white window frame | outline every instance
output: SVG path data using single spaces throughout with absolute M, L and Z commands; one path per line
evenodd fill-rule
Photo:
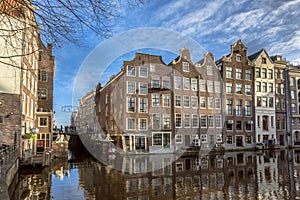
M 182 144 L 183 143 L 182 134 L 176 134 L 175 136 L 175 140 L 176 144 Z
M 126 130 L 136 130 L 136 119 L 134 118 L 129 117 L 127 118 L 126 119 Z M 133 120 L 134 124 L 134 128 L 130 129 L 129 128 L 129 120 Z
M 160 105 L 160 94 L 158 93 L 153 93 L 151 96 L 151 103 L 152 107 L 159 107 Z M 154 98 L 152 97 L 156 96 L 158 95 L 158 104 L 157 105 L 153 103 L 157 103 L 154 101 L 153 102 Z
M 163 99 L 162 107 L 170 107 L 171 101 L 170 94 L 162 94 L 162 101 Z M 168 95 L 168 101 L 165 101 L 166 100 L 165 96 L 166 98 Z M 164 105 L 167 103 L 165 102 L 168 102 L 168 105 Z
M 139 98 L 139 113 L 148 113 L 148 98 Z M 146 100 L 146 105 L 145 112 L 141 112 L 141 100 Z
M 183 77 L 183 89 L 186 90 L 190 90 L 190 79 L 186 77 Z
M 174 78 L 174 88 L 177 89 L 181 89 L 182 85 L 181 78 L 182 77 L 176 76 Z
M 183 98 L 183 107 L 188 108 L 189 108 L 191 103 L 190 100 L 190 96 L 184 95 Z M 188 103 L 188 105 L 185 104 Z
M 175 128 L 182 128 L 182 120 L 183 122 L 182 118 L 182 114 L 180 113 L 175 113 L 175 124 Z M 176 116 L 180 116 L 180 126 L 177 126 L 177 121 L 176 120 L 178 117 Z
M 192 114 L 192 124 L 191 122 L 192 128 L 199 128 L 199 118 L 197 114 Z M 194 122 L 195 118 L 196 120 L 196 124 L 197 124 L 195 127 Z
M 146 78 L 148 77 L 148 68 L 146 67 L 140 67 L 139 70 L 139 77 Z M 145 69 L 146 71 L 146 76 L 142 75 L 141 71 L 143 70 L 141 69 Z
M 139 82 L 139 94 L 142 95 L 147 95 L 148 93 L 148 83 L 143 82 Z M 142 85 L 146 86 L 146 92 L 145 93 L 143 92 L 142 94 L 141 90 L 142 91 L 141 87 L 142 89 Z
M 139 118 L 138 121 L 138 127 L 139 131 L 147 131 L 148 129 L 148 119 L 146 118 Z M 140 125 L 141 125 L 140 122 L 141 124 L 141 120 L 145 120 L 146 122 L 146 124 L 145 129 L 142 129 Z
M 197 85 L 197 79 L 193 78 L 191 78 L 191 90 L 194 91 L 198 91 L 198 86 L 197 88 L 198 83 Z
M 127 68 L 127 76 L 130 76 L 135 77 L 136 75 L 136 68 L 137 67 L 133 66 L 128 65 Z M 129 68 L 132 67 L 133 70 L 134 68 L 134 74 L 130 74 L 129 72 L 130 72 Z
M 127 81 L 127 94 L 135 94 L 136 92 L 136 82 L 131 81 Z M 132 92 L 129 91 L 129 84 L 134 84 L 134 91 Z
M 198 108 L 199 104 L 198 106 L 199 103 L 198 102 L 198 96 L 191 96 L 191 107 L 194 108 Z
M 189 68 L 189 63 L 187 62 L 182 62 L 182 68 L 183 72 L 189 72 L 190 71 Z
M 190 128 L 191 126 L 191 121 L 190 114 L 184 114 L 183 117 L 183 124 L 184 128 Z M 186 124 L 186 123 L 186 119 L 188 119 L 187 123 L 188 121 L 188 124 Z

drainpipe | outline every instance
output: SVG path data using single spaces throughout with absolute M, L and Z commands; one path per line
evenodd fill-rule
M 291 129 L 290 124 L 291 119 L 290 106 L 290 96 L 289 79 L 289 65 L 287 65 L 285 71 L 286 71 L 285 86 L 286 92 L 285 90 L 286 104 L 286 136 L 287 145 L 289 148 L 292 144 Z

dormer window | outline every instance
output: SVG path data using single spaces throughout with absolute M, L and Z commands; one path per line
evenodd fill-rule
M 236 55 L 236 61 L 241 62 L 242 60 L 242 56 L 240 55 Z
M 185 72 L 189 72 L 189 63 L 187 62 L 183 62 L 182 65 L 183 71 Z

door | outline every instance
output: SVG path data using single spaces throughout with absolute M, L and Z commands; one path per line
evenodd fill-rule
M 163 133 L 163 144 L 165 148 L 170 148 L 170 133 Z
M 236 136 L 236 146 L 241 147 L 243 146 L 243 137 L 241 136 Z
M 145 148 L 145 136 L 136 136 L 135 139 L 135 149 L 138 150 L 144 150 Z

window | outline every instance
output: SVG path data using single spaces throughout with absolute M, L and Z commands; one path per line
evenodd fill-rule
M 242 121 L 236 121 L 236 131 L 242 131 Z
M 200 97 L 200 107 L 202 108 L 206 108 L 206 97 Z
M 170 130 L 171 128 L 171 121 L 170 114 L 164 114 L 163 117 L 163 129 L 166 130 Z
M 165 89 L 170 89 L 170 81 L 168 80 L 163 80 L 162 83 L 162 88 Z
M 47 71 L 45 70 L 38 70 L 38 80 L 41 81 L 46 82 L 47 80 Z
M 0 115 L 0 124 L 3 124 L 4 122 L 4 115 Z
M 260 116 L 257 116 L 257 125 L 260 129 L 261 126 L 261 123 Z
M 140 67 L 140 77 L 142 77 L 147 78 L 148 76 L 148 68 L 146 67 Z
M 152 114 L 152 129 L 155 130 L 159 130 L 160 128 L 160 114 Z
M 175 127 L 177 128 L 181 128 L 182 124 L 182 117 L 180 113 L 176 113 L 175 116 Z
M 218 93 L 222 92 L 221 91 L 220 81 L 214 81 L 214 87 L 215 85 L 214 89 L 215 87 L 215 92 Z
M 191 99 L 191 104 L 192 108 L 198 108 L 198 97 L 196 96 L 192 96 Z
M 150 64 L 150 72 L 155 72 L 155 64 Z
M 251 109 L 252 109 L 251 105 L 251 101 L 246 101 L 245 104 L 246 104 L 245 111 L 246 116 L 251 116 Z
M 246 131 L 252 131 L 252 123 L 253 125 L 252 121 L 247 121 L 246 124 Z
M 242 84 L 241 83 L 237 83 L 236 86 L 236 94 L 242 94 Z
M 216 115 L 215 118 L 215 127 L 217 128 L 221 128 L 222 126 L 222 124 L 221 115 Z
M 242 60 L 242 56 L 240 55 L 236 55 L 236 61 L 241 62 Z
M 42 117 L 40 118 L 39 119 L 39 125 L 40 127 L 47 126 L 47 118 L 43 117 Z
M 284 79 L 284 71 L 282 70 L 280 70 L 280 79 Z
M 187 62 L 182 62 L 182 67 L 184 72 L 189 72 L 189 63 Z
M 262 68 L 261 71 L 261 78 L 267 78 L 267 72 L 265 71 L 268 71 L 264 68 Z
M 232 100 L 230 99 L 226 101 L 226 111 L 227 115 L 232 115 Z
M 293 91 L 291 91 L 291 99 L 295 99 L 295 92 Z
M 294 86 L 294 78 L 290 77 L 290 86 Z
M 207 65 L 207 75 L 213 75 L 213 67 L 211 65 Z
M 213 86 L 213 81 L 211 80 L 207 80 L 207 88 L 208 92 L 213 92 L 214 87 Z
M 140 82 L 139 85 L 139 94 L 144 95 L 148 94 L 148 84 L 146 83 Z
M 209 109 L 213 109 L 214 107 L 214 98 L 212 97 L 208 97 L 208 107 Z
M 273 97 L 269 97 L 269 107 L 272 108 L 274 107 L 274 98 Z
M 219 98 L 215 98 L 215 108 L 217 109 L 221 109 L 221 99 Z
M 151 80 L 151 87 L 154 88 L 160 88 L 160 81 L 157 79 L 153 80 Z
M 268 69 L 268 79 L 273 79 L 273 70 L 272 69 Z
M 261 98 L 262 100 L 262 107 L 267 107 L 267 97 L 263 97 Z
M 262 59 L 262 64 L 266 64 L 266 58 L 264 56 Z
M 189 78 L 185 78 L 184 76 L 183 81 L 184 86 L 183 89 L 185 90 L 189 90 L 190 88 L 190 82 Z
M 275 107 L 277 109 L 281 108 L 280 107 L 280 102 L 278 98 L 276 98 Z
M 214 116 L 212 115 L 208 115 L 208 126 L 209 128 L 213 128 L 214 126 Z
M 153 134 L 153 145 L 162 145 L 162 134 L 160 133 L 156 134 Z
M 273 83 L 269 83 L 269 92 L 273 92 Z
M 285 93 L 284 84 L 282 84 L 280 85 L 281 93 L 282 94 L 284 94 Z
M 291 104 L 291 108 L 292 112 L 296 112 L 296 108 L 295 104 Z
M 241 116 L 242 114 L 242 100 L 237 100 L 236 103 L 236 116 Z
M 207 143 L 207 134 L 201 134 L 201 143 Z
M 162 95 L 163 101 L 163 107 L 170 107 L 170 95 L 168 94 L 164 94 Z
M 251 143 L 252 139 L 251 136 L 246 136 L 246 144 L 251 144 L 252 142 Z
M 226 139 L 226 143 L 231 144 L 232 144 L 232 136 L 227 136 Z
M 238 68 L 236 70 L 236 79 L 242 79 L 242 69 Z
M 255 76 L 256 78 L 260 78 L 260 68 L 255 68 Z
M 175 138 L 176 143 L 182 143 L 182 135 L 181 134 L 177 134 L 176 133 Z
M 38 99 L 41 100 L 47 100 L 47 91 L 48 90 L 44 89 L 40 88 L 42 89 L 38 89 Z
M 181 89 L 181 77 L 179 77 L 175 76 L 175 89 Z
M 148 99 L 146 98 L 139 98 L 139 112 L 142 113 L 147 113 L 148 111 Z
M 193 114 L 192 117 L 192 127 L 194 128 L 198 128 L 199 126 L 198 115 L 197 114 Z
M 135 102 L 136 98 L 134 97 L 127 97 L 127 112 L 135 112 L 136 108 L 136 103 Z
M 190 107 L 190 97 L 188 96 L 184 96 L 183 103 L 184 101 L 184 107 Z
M 279 84 L 276 84 L 275 87 L 275 91 L 278 95 L 279 93 Z
M 142 131 L 146 131 L 147 129 L 147 119 L 145 118 L 139 118 L 139 130 Z
M 136 74 L 136 70 L 135 66 L 127 66 L 127 76 L 135 76 Z
M 206 91 L 206 80 L 200 80 L 200 91 Z
M 232 68 L 230 67 L 226 67 L 226 78 L 232 78 L 233 77 L 232 74 Z
M 226 123 L 226 130 L 231 131 L 233 130 L 233 120 L 228 120 Z
M 184 126 L 185 128 L 189 128 L 190 126 L 190 115 L 188 114 L 184 114 Z
M 152 94 L 152 106 L 155 107 L 160 106 L 160 94 Z
M 180 95 L 176 95 L 175 98 L 175 106 L 177 107 L 181 107 L 181 96 Z
M 127 94 L 134 94 L 136 91 L 136 83 L 134 82 L 129 82 L 128 80 L 127 85 Z
M 257 82 L 256 85 L 256 92 L 261 92 L 261 82 Z
M 245 75 L 245 79 L 247 80 L 251 80 L 251 76 L 252 76 L 251 70 L 246 70 Z
M 226 93 L 231 94 L 232 92 L 232 83 L 226 83 Z
M 251 85 L 245 85 L 245 91 L 246 95 L 251 95 Z
M 262 92 L 267 92 L 267 84 L 268 83 L 264 82 L 262 84 Z
M 264 116 L 262 117 L 263 125 L 263 131 L 268 131 L 268 116 Z
M 192 78 L 191 81 L 191 87 L 192 91 L 197 91 L 198 90 L 197 87 L 197 79 Z
M 200 115 L 200 124 L 201 128 L 206 128 L 207 126 L 207 120 L 206 115 Z

